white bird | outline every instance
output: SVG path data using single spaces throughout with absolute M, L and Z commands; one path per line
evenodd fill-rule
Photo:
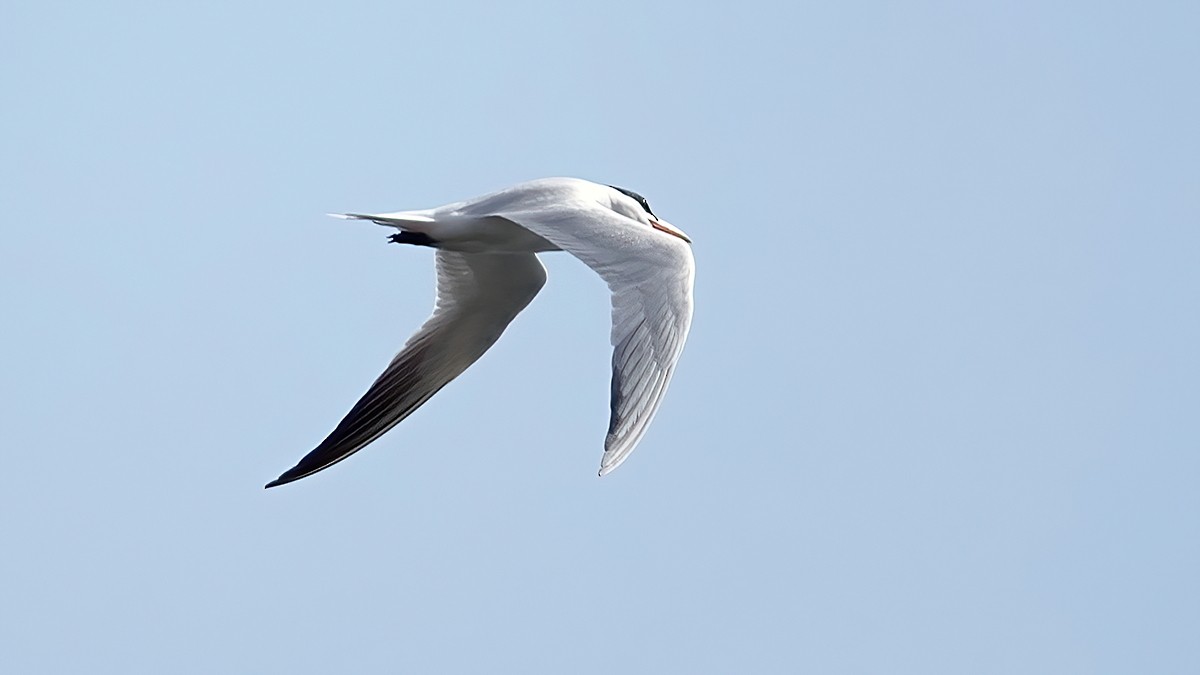
M 431 209 L 377 214 L 330 214 L 336 217 L 371 221 L 400 230 L 389 241 L 436 248 L 437 288 L 435 310 L 330 435 L 298 463 L 265 487 L 279 486 L 312 475 L 352 455 L 398 424 L 484 354 L 545 284 L 546 272 L 535 252 L 565 250 L 583 261 L 606 281 L 612 293 L 612 368 L 610 420 L 598 475 L 611 472 L 628 457 L 648 428 L 663 398 L 689 331 L 693 312 L 694 261 L 688 236 L 653 213 L 645 197 L 631 191 L 574 178 L 548 178 L 523 183 L 495 193 Z

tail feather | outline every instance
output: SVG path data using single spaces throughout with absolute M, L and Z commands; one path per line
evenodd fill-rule
M 374 214 L 347 213 L 341 214 L 332 213 L 326 214 L 332 217 L 349 220 L 368 220 L 380 225 L 409 229 L 420 230 L 422 225 L 435 222 L 432 217 L 416 212 L 398 212 L 394 213 Z

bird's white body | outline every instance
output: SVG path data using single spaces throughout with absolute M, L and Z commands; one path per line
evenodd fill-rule
M 392 241 L 437 247 L 438 290 L 434 312 L 327 439 L 269 487 L 297 480 L 340 461 L 392 428 L 481 356 L 546 282 L 545 270 L 534 253 L 565 250 L 581 259 L 605 279 L 613 293 L 613 371 L 611 417 L 600 473 L 605 475 L 626 459 L 645 432 L 667 388 L 691 323 L 694 262 L 688 236 L 651 213 L 647 202 L 635 193 L 574 178 L 549 178 L 524 183 L 482 197 L 431 209 L 374 214 L 346 214 L 338 217 L 371 221 L 401 230 Z

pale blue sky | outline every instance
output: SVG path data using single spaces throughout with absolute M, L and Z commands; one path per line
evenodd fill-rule
M 344 3 L 332 4 L 9 3 L 0 19 L 0 194 L 7 223 L 0 255 L 2 471 L 0 475 L 0 656 L 8 673 L 424 672 L 628 673 L 1200 673 L 1200 86 L 1200 11 L 1195 3 L 737 3 L 709 9 L 686 3 Z M 550 174 L 580 176 L 635 189 L 695 239 L 697 312 L 691 338 L 657 421 L 629 462 L 603 481 L 595 476 L 607 421 L 608 311 L 604 283 L 566 253 L 546 256 L 551 282 L 487 356 L 402 425 L 353 459 L 292 486 L 261 490 L 329 431 L 432 307 L 431 252 L 388 245 L 381 227 L 330 220 L 323 213 L 427 207 Z

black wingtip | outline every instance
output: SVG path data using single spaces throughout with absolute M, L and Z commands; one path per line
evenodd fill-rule
M 276 479 L 265 485 L 264 489 L 268 489 L 286 484 L 297 480 L 304 475 L 294 475 L 293 471 L 286 472 Z

